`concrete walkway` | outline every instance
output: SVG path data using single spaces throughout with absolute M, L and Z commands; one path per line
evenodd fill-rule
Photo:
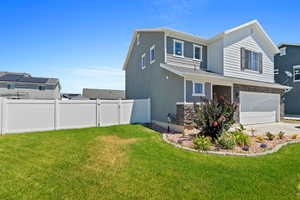
M 255 132 L 255 135 L 263 135 L 268 131 L 276 135 L 281 131 L 285 132 L 287 135 L 298 134 L 300 135 L 300 122 L 299 124 L 291 123 L 279 122 L 277 123 L 268 123 L 264 124 L 246 125 L 245 127 L 247 131 L 246 132 L 251 135 L 251 131 L 250 131 L 253 127 L 256 131 Z

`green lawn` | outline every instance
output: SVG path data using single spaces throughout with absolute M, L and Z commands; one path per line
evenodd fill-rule
M 262 199 L 266 200 L 289 199 L 300 199 L 297 189 L 300 179 L 300 144 L 296 144 L 285 147 L 276 154 L 253 158 L 208 155 L 181 150 L 163 142 L 160 134 L 140 125 L 124 125 L 104 128 L 94 128 L 7 135 L 0 137 L 0 199 L 119 199 L 244 199 Z

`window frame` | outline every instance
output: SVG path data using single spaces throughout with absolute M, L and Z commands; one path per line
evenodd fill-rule
M 274 70 L 274 75 L 278 75 L 279 74 L 279 70 L 280 69 L 276 68 Z
M 256 73 L 263 73 L 263 54 L 260 52 L 259 52 L 245 48 L 243 48 L 245 52 L 245 62 L 244 71 Z M 246 59 L 247 53 L 246 53 L 247 51 L 250 52 L 250 58 L 248 59 Z M 256 63 L 257 65 L 258 63 L 257 70 L 254 69 L 254 64 Z M 257 60 L 253 59 L 255 58 L 254 57 L 255 53 L 256 55 Z M 250 61 L 250 68 L 247 68 L 247 67 L 249 63 Z M 261 64 L 260 62 L 260 53 L 261 54 Z M 262 65 L 260 66 L 259 66 L 260 64 Z M 257 63 L 255 62 L 257 61 Z M 242 60 L 241 61 L 242 63 Z M 261 70 L 260 68 L 261 67 Z
M 141 68 L 143 71 L 146 67 L 146 54 L 145 53 L 141 55 L 141 62 L 140 65 L 141 63 Z
M 173 39 L 173 56 L 177 57 L 184 58 L 184 41 L 179 40 L 175 39 Z M 182 48 L 182 55 L 177 55 L 176 52 L 176 43 L 180 43 Z
M 205 83 L 204 82 L 194 81 L 192 82 L 193 86 L 192 96 L 205 96 Z M 202 84 L 202 93 L 196 93 L 195 90 L 195 84 Z
M 150 64 L 153 64 L 156 60 L 155 46 L 156 45 L 152 45 L 150 48 L 149 56 Z M 151 52 L 154 51 L 154 58 L 152 61 L 152 57 Z
M 299 80 L 294 79 L 296 78 L 295 69 L 299 69 L 300 71 L 300 65 L 295 65 L 297 66 L 293 66 L 293 81 L 296 82 L 300 82 L 300 78 Z M 299 72 L 299 74 L 300 74 L 300 73 Z
M 193 44 L 193 60 L 200 61 L 202 61 L 203 55 L 202 57 L 203 53 L 203 46 L 199 45 Z M 201 58 L 197 59 L 195 56 L 196 51 L 194 50 L 197 48 L 201 49 L 200 50 L 200 54 L 199 57 Z
M 286 55 L 286 51 L 287 47 L 283 47 L 279 49 L 280 51 L 280 56 L 285 56 Z
M 137 46 L 139 46 L 140 42 L 140 34 L 138 32 L 137 37 Z

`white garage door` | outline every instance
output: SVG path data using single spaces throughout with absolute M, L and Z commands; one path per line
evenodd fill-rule
M 240 91 L 240 123 L 245 124 L 250 124 L 267 123 L 279 121 L 280 113 L 280 95 L 278 94 L 247 92 Z

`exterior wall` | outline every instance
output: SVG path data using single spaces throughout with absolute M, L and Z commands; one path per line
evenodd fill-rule
M 151 98 L 151 119 L 158 121 L 167 122 L 167 116 L 169 113 L 174 114 L 176 113 L 176 102 L 183 102 L 184 87 L 183 78 L 160 67 L 160 63 L 164 63 L 164 57 L 165 53 L 164 46 L 164 33 L 140 33 L 140 45 L 134 44 L 135 45 L 129 59 L 128 66 L 125 73 L 125 78 L 126 98 L 131 99 L 136 99 Z M 150 65 L 149 57 L 150 47 L 155 43 L 156 59 L 154 63 Z M 142 70 L 141 67 L 141 56 L 146 52 L 146 68 Z
M 188 103 L 190 104 L 177 104 L 177 114 L 176 112 L 177 125 L 184 126 L 193 126 L 195 125 L 193 121 L 193 119 L 195 115 L 195 105 L 192 103 Z
M 9 96 L 17 97 L 21 99 L 60 99 L 60 90 L 58 86 L 52 89 L 39 90 L 38 88 L 34 89 L 21 88 L 7 89 L 9 88 L 0 87 L 0 96 L 7 96 L 9 99 Z
M 208 46 L 208 70 L 219 74 L 223 74 L 223 58 L 224 54 L 223 49 L 223 39 L 219 39 Z
M 239 31 L 236 31 L 224 37 L 224 76 L 228 76 L 233 77 L 246 79 L 274 83 L 274 55 L 268 50 L 269 48 L 265 46 L 263 40 L 262 42 L 262 37 L 258 31 L 253 27 L 249 27 L 243 29 Z M 241 55 L 240 51 L 241 47 L 243 47 L 249 50 L 263 53 L 263 73 L 255 72 L 250 70 L 246 70 L 242 71 L 241 68 Z
M 256 92 L 269 93 L 283 94 L 284 90 L 280 89 L 272 88 L 262 87 L 258 87 L 254 86 L 244 85 L 234 84 L 233 89 L 233 99 L 234 103 L 238 104 L 240 103 L 240 99 L 239 97 L 240 91 Z M 237 121 L 239 121 L 239 106 L 236 112 L 236 116 L 235 116 Z M 284 116 L 283 110 L 281 110 L 280 116 Z M 281 101 L 281 107 L 284 107 L 282 100 Z
M 285 110 L 286 114 L 296 115 L 300 115 L 300 106 L 299 102 L 300 92 L 300 82 L 295 82 L 293 81 L 294 77 L 290 78 L 285 74 L 285 71 L 288 71 L 293 74 L 293 66 L 300 65 L 300 46 L 286 46 L 286 55 L 282 56 L 281 57 L 278 53 L 274 58 L 275 64 L 275 69 L 279 69 L 279 74 L 275 76 L 275 81 L 278 83 L 286 85 L 293 87 L 292 90 L 284 94 Z
M 167 58 L 166 63 L 172 65 L 181 65 L 179 66 L 194 68 L 195 66 L 202 69 L 206 69 L 207 67 L 207 46 L 206 46 L 202 44 L 185 41 L 181 39 L 169 37 L 165 37 L 167 38 Z M 181 40 L 179 41 L 184 41 L 184 58 L 174 56 L 173 53 L 173 43 L 174 39 Z M 202 61 L 193 60 L 193 44 L 200 46 L 202 46 Z
M 193 91 L 193 81 L 189 80 L 186 80 L 186 102 L 201 102 L 205 99 L 211 99 L 211 83 L 205 82 L 205 96 L 194 96 L 192 95 Z

